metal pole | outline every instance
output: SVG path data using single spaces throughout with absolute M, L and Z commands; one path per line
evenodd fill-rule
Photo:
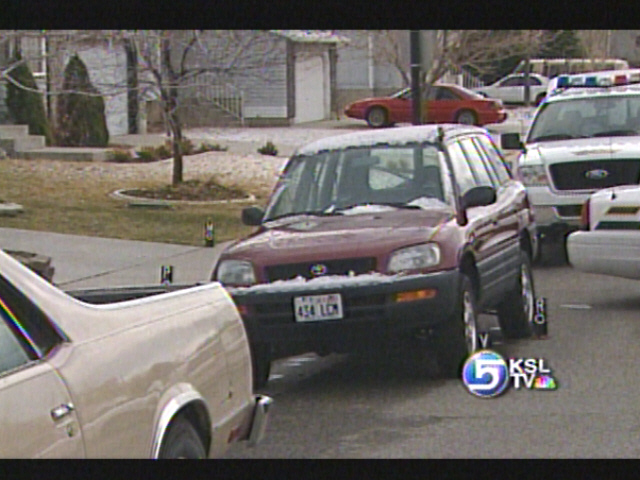
M 413 125 L 422 125 L 422 110 L 420 77 L 421 70 L 420 39 L 420 31 L 412 30 L 410 33 L 410 52 L 411 74 L 412 86 L 411 84 L 412 96 L 412 101 Z
M 528 51 L 525 58 L 525 69 L 524 78 L 525 82 L 524 89 L 524 103 L 526 107 L 530 107 L 530 56 Z

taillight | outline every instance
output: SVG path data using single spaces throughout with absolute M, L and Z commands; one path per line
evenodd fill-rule
M 588 200 L 582 205 L 581 214 L 581 218 L 580 222 L 582 230 L 589 230 L 590 220 L 590 199 L 586 199 Z

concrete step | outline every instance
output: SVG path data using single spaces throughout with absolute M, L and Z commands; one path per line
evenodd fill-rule
M 46 141 L 44 136 L 32 135 L 26 135 L 28 136 L 17 137 L 9 139 L 0 139 L 0 145 L 8 154 L 30 150 L 44 148 L 46 145 Z
M 0 125 L 0 139 L 8 139 L 25 136 L 29 135 L 29 127 L 26 125 Z
M 106 161 L 108 157 L 107 152 L 112 149 L 105 148 L 83 147 L 47 147 L 16 152 L 16 158 L 27 159 L 66 160 L 69 161 L 87 161 L 91 162 L 100 161 Z

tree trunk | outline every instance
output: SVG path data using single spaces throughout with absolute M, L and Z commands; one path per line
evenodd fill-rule
M 176 186 L 183 182 L 183 161 L 181 143 L 182 145 L 182 131 L 180 121 L 175 108 L 170 114 L 170 123 L 172 131 L 173 154 L 174 156 L 173 162 L 172 185 Z

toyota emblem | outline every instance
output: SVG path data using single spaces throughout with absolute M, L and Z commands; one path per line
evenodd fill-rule
M 310 271 L 313 276 L 320 276 L 326 274 L 328 270 L 327 266 L 322 264 L 316 264 L 312 266 L 311 265 Z
M 584 174 L 586 178 L 594 180 L 601 180 L 607 177 L 608 177 L 609 173 L 607 170 L 601 169 L 594 169 L 588 171 Z

